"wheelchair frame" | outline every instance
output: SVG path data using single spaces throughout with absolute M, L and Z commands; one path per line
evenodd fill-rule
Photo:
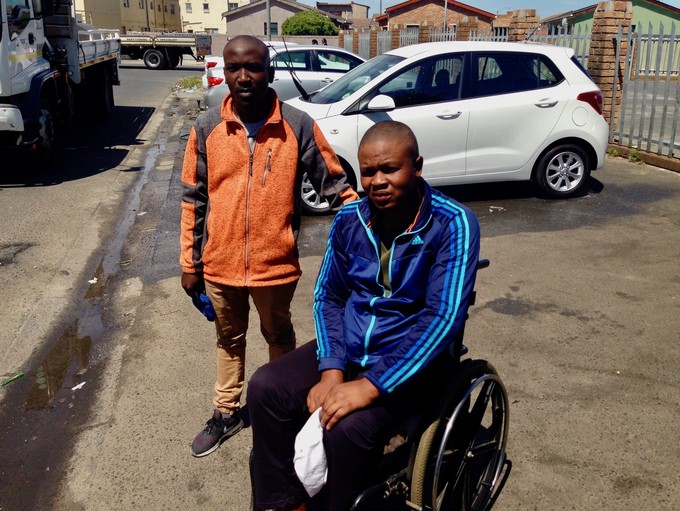
M 463 344 L 464 326 L 450 349 L 454 364 L 454 377 L 431 409 L 422 417 L 410 446 L 408 462 L 404 469 L 403 464 L 395 470 L 388 471 L 388 476 L 362 492 L 355 500 L 350 511 L 417 511 L 464 510 L 479 511 L 489 509 L 495 501 L 509 473 L 511 465 L 506 455 L 509 414 L 508 397 L 504 386 L 494 367 L 485 360 L 461 359 L 468 351 Z M 490 261 L 482 258 L 478 263 L 478 270 L 487 267 Z M 474 293 L 470 305 L 475 303 Z

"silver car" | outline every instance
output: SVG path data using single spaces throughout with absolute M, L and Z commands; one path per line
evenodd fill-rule
M 363 63 L 365 59 L 346 50 L 340 48 L 315 45 L 292 45 L 288 47 L 270 47 L 270 57 L 272 65 L 275 69 L 274 82 L 270 85 L 276 92 L 281 101 L 301 95 L 292 78 L 293 73 L 297 77 L 306 92 L 312 92 L 324 87 L 338 78 L 348 71 Z M 208 69 L 207 80 L 210 87 L 204 98 L 206 108 L 220 105 L 228 90 L 223 74 L 223 60 L 220 58 L 215 66 Z

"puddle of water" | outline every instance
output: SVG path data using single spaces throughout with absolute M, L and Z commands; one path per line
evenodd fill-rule
M 71 398 L 72 388 L 84 381 L 88 366 L 90 354 L 93 343 L 98 341 L 103 330 L 103 325 L 99 316 L 93 316 L 89 326 L 84 321 L 80 328 L 78 319 L 66 329 L 36 371 L 30 376 L 34 379 L 25 402 L 25 410 L 43 410 L 52 408 L 55 402 L 63 403 Z M 85 336 L 81 331 L 86 331 Z

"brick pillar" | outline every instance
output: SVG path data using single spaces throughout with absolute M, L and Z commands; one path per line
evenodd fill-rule
M 378 53 L 378 49 L 377 40 L 378 31 L 376 28 L 372 28 L 369 35 L 370 37 L 369 48 L 370 46 L 369 53 L 369 57 L 371 58 L 375 57 Z
M 394 48 L 399 48 L 401 45 L 400 36 L 400 32 L 401 28 L 399 24 L 395 24 L 392 29 L 391 32 L 391 47 Z
M 430 34 L 431 28 L 428 23 L 427 21 L 420 25 L 419 29 L 418 42 L 421 43 L 425 43 L 430 42 Z
M 619 59 L 619 67 L 618 86 L 616 91 L 613 90 L 614 80 L 616 69 L 616 39 L 619 25 L 621 25 L 624 36 L 628 32 L 632 19 L 633 12 L 632 1 L 607 1 L 598 3 L 594 15 L 591 41 L 588 60 L 588 71 L 594 81 L 602 90 L 604 101 L 605 118 L 610 122 L 610 111 L 613 98 L 615 106 L 614 120 L 618 120 L 619 107 L 621 100 L 627 41 L 623 39 Z
M 536 13 L 536 9 L 519 9 L 512 12 L 508 29 L 508 42 L 514 42 L 523 41 L 532 34 L 532 32 L 540 27 L 540 18 Z
M 338 44 L 337 42 L 338 47 L 343 48 L 344 48 L 344 38 L 345 34 L 344 30 L 340 30 L 338 36 Z
M 352 43 L 352 47 L 351 51 L 358 56 L 359 52 L 359 45 L 360 31 L 354 30 L 353 32 Z
M 456 41 L 468 41 L 469 39 L 470 33 L 479 31 L 480 24 L 478 18 L 473 16 L 474 17 L 463 16 L 457 26 L 456 31 Z

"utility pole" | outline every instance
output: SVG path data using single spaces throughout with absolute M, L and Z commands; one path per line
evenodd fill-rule
M 272 40 L 271 35 L 271 17 L 270 0 L 266 0 L 267 22 L 267 27 L 266 32 L 267 38 L 270 42 Z

